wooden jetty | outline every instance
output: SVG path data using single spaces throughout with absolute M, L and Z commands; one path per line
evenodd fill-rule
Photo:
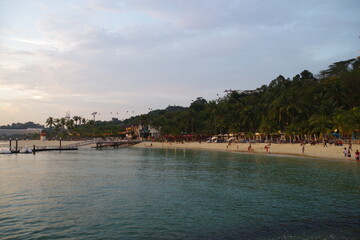
M 112 148 L 127 147 L 141 142 L 137 140 L 126 140 L 124 141 L 98 141 L 94 144 L 96 144 L 96 149 L 100 149 L 112 147 Z
M 36 152 L 45 151 L 61 151 L 78 150 L 78 148 L 77 147 L 69 146 L 62 146 L 62 142 L 61 139 L 60 139 L 58 147 L 41 146 L 37 146 L 33 145 L 33 147 L 19 147 L 18 144 L 18 139 L 15 140 L 15 147 L 12 146 L 12 141 L 14 141 L 10 139 L 9 142 L 9 149 L 11 153 L 31 153 L 35 154 Z
M 78 150 L 78 148 L 68 147 L 59 148 L 57 147 L 47 147 L 43 148 L 35 147 L 35 144 L 32 150 L 33 153 L 37 152 L 50 151 L 67 151 Z
M 96 139 L 84 141 L 74 144 L 63 146 L 62 147 L 62 143 L 61 138 L 59 142 L 59 146 L 52 147 L 46 146 L 35 146 L 34 144 L 32 148 L 28 148 L 20 147 L 18 145 L 18 141 L 16 138 L 15 144 L 15 148 L 12 147 L 12 141 L 10 138 L 9 144 L 9 148 L 12 154 L 13 153 L 31 153 L 35 154 L 36 152 L 51 151 L 67 151 L 78 150 L 78 147 L 82 146 L 91 145 L 95 145 L 94 149 L 95 148 L 98 149 L 109 148 L 113 148 L 128 147 L 135 144 L 140 143 L 140 141 L 138 140 L 102 140 Z M 28 150 L 29 151 L 24 151 L 24 150 Z

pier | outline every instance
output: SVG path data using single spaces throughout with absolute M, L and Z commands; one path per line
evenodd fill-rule
M 141 142 L 137 140 L 127 140 L 125 141 L 99 141 L 95 143 L 96 145 L 96 149 L 100 149 L 100 150 L 104 148 L 112 148 L 127 147 Z
M 90 146 L 97 149 L 97 150 L 101 150 L 105 148 L 122 148 L 131 146 L 141 142 L 138 140 L 111 140 L 95 139 L 83 141 L 74 144 L 62 145 L 62 141 L 60 138 L 58 146 L 35 146 L 37 145 L 29 146 L 19 146 L 18 139 L 14 140 L 9 139 L 9 145 L 8 149 L 10 149 L 5 153 L 31 153 L 35 154 L 36 152 L 51 151 L 69 151 L 78 150 L 78 147 L 85 146 Z M 15 144 L 12 143 L 15 141 Z

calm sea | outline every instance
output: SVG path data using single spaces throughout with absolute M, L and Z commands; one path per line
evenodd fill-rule
M 360 163 L 352 162 L 305 159 L 288 157 L 262 156 L 217 152 L 185 150 L 139 149 L 130 148 L 110 150 L 83 150 L 67 152 L 44 152 L 33 155 L 0 155 L 0 239 L 360 239 Z

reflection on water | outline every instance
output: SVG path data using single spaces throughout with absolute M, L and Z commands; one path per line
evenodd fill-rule
M 22 239 L 51 238 L 101 239 L 110 238 L 141 239 L 328 239 L 356 239 L 360 234 L 360 165 L 354 162 L 328 161 L 215 152 L 183 150 L 135 149 L 119 149 L 105 151 L 85 150 L 70 152 L 45 152 L 34 155 L 18 155 L 0 156 L 0 233 L 4 239 L 18 238 Z

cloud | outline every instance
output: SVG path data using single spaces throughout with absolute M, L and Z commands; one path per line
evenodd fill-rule
M 354 57 L 358 52 L 358 32 L 360 3 L 356 1 L 283 1 L 210 0 L 206 1 L 158 0 L 151 1 L 141 0 L 105 1 L 91 0 L 85 1 L 58 2 L 38 1 L 15 6 L 29 17 L 26 26 L 33 26 L 26 30 L 24 22 L 12 21 L 20 18 L 13 10 L 11 18 L 4 12 L 0 40 L 0 88 L 18 97 L 12 101 L 27 101 L 32 103 L 37 120 L 47 114 L 62 114 L 69 110 L 74 114 L 88 114 L 94 111 L 124 111 L 131 108 L 139 112 L 166 106 L 170 104 L 188 105 L 190 100 L 199 96 L 214 98 L 225 89 L 253 89 L 269 82 L 280 74 L 290 78 L 306 68 L 315 73 L 336 61 Z M 11 104 L 20 113 L 25 104 Z M 9 2 L 7 9 L 13 9 Z M 35 114 L 28 113 L 29 118 Z

